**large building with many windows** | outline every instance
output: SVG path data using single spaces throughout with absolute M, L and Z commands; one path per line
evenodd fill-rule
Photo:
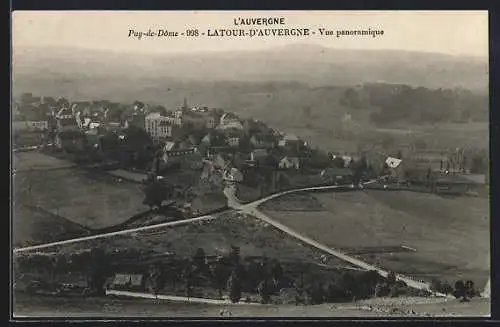
M 145 117 L 145 129 L 148 134 L 154 139 L 161 139 L 168 138 L 172 136 L 173 123 L 171 117 L 162 116 L 161 114 L 157 113 L 152 113 Z

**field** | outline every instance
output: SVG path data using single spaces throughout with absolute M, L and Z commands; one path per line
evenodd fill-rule
M 28 152 L 17 152 L 13 154 L 12 159 L 12 165 L 16 172 L 20 172 L 30 170 L 48 170 L 68 168 L 74 166 L 74 164 L 70 162 L 45 155 L 39 152 L 33 151 Z
M 354 269 L 351 265 L 332 256 L 326 255 L 316 249 L 301 243 L 295 239 L 252 217 L 242 215 L 236 212 L 229 212 L 221 215 L 213 220 L 172 227 L 165 227 L 152 231 L 139 232 L 134 234 L 116 236 L 104 239 L 99 239 L 54 247 L 43 251 L 69 257 L 75 253 L 87 250 L 97 246 L 106 249 L 110 256 L 107 260 L 113 264 L 115 273 L 144 272 L 152 262 L 163 262 L 169 276 L 178 276 L 183 267 L 181 261 L 192 257 L 198 248 L 202 248 L 211 262 L 219 255 L 227 255 L 233 246 L 239 247 L 242 259 L 247 263 L 254 260 L 260 260 L 265 256 L 271 259 L 279 259 L 287 276 L 295 281 L 303 273 L 306 281 L 316 281 L 329 282 L 344 269 Z M 36 267 L 41 271 L 28 270 L 17 265 L 16 289 L 22 290 L 24 285 L 31 280 L 44 279 L 47 274 L 40 265 Z M 178 277 L 173 277 L 172 282 L 168 282 L 161 293 L 173 295 L 185 295 L 184 282 L 176 282 Z M 77 284 L 85 283 L 84 271 L 74 271 L 70 274 L 65 273 L 57 278 L 62 281 Z M 198 297 L 218 298 L 216 291 L 211 287 L 200 285 L 196 289 Z M 26 280 L 27 275 L 32 276 Z M 249 292 L 246 296 L 252 296 Z
M 19 247 L 55 241 L 65 238 L 77 237 L 87 235 L 90 231 L 82 226 L 67 219 L 53 215 L 42 210 L 15 204 L 13 211 L 14 215 L 12 230 L 12 243 L 14 247 Z
M 41 153 L 30 153 L 14 154 L 19 166 L 24 167 L 17 171 L 13 179 L 14 209 L 13 215 L 14 227 L 14 239 L 21 244 L 47 240 L 47 236 L 36 236 L 36 226 L 44 225 L 46 220 L 51 222 L 69 220 L 63 225 L 71 225 L 78 229 L 97 229 L 112 226 L 123 222 L 132 216 L 145 211 L 147 207 L 142 204 L 144 196 L 136 183 L 120 182 L 115 178 L 75 168 L 67 168 L 68 164 L 63 161 L 45 156 Z M 54 238 L 66 237 L 63 226 L 56 224 L 52 227 L 54 231 Z
M 326 245 L 349 252 L 356 252 L 361 248 L 403 246 L 414 248 L 416 252 L 384 253 L 367 253 L 358 256 L 364 260 L 377 264 L 383 268 L 390 269 L 426 280 L 434 278 L 444 279 L 454 283 L 458 278 L 471 279 L 482 289 L 489 278 L 490 257 L 489 242 L 489 200 L 482 198 L 446 198 L 431 194 L 408 192 L 389 192 L 369 190 L 356 192 L 314 194 L 314 198 L 320 203 L 323 210 L 282 211 L 283 198 L 277 206 L 271 201 L 261 207 L 270 217 Z
M 370 300 L 365 303 L 353 304 L 328 304 L 308 306 L 284 305 L 221 305 L 177 303 L 171 302 L 134 299 L 96 298 L 83 299 L 77 298 L 53 298 L 30 296 L 18 294 L 15 300 L 16 306 L 14 312 L 17 317 L 61 317 L 86 318 L 90 317 L 109 318 L 122 318 L 125 311 L 129 317 L 154 317 L 163 318 L 184 317 L 188 318 L 197 317 L 227 318 L 229 314 L 233 317 L 300 317 L 304 318 L 317 317 L 375 317 L 382 318 L 390 316 L 395 317 L 411 317 L 407 312 L 413 312 L 415 317 L 490 316 L 490 310 L 491 302 L 487 299 L 475 299 L 468 303 L 461 303 L 456 300 L 439 303 L 435 303 L 429 299 L 425 302 L 394 304 L 381 303 L 380 299 Z
M 191 257 L 199 247 L 203 248 L 208 257 L 227 254 L 230 250 L 232 245 L 240 247 L 242 257 L 248 256 L 253 257 L 267 256 L 271 258 L 278 258 L 284 261 L 295 261 L 317 263 L 323 253 L 306 245 L 262 222 L 252 217 L 241 215 L 235 212 L 229 212 L 219 215 L 215 220 L 198 222 L 174 227 L 163 227 L 159 230 L 139 232 L 134 234 L 124 235 L 60 246 L 46 250 L 47 252 L 68 253 L 89 249 L 96 246 L 102 246 L 108 249 L 124 250 L 131 249 L 144 253 L 155 254 L 173 253 L 182 257 Z M 327 265 L 348 267 L 351 265 L 333 257 L 329 257 Z

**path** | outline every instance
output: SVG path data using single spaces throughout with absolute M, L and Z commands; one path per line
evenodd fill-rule
M 75 243 L 98 239 L 110 237 L 120 235 L 132 234 L 138 232 L 156 229 L 166 227 L 171 227 L 181 225 L 188 224 L 199 221 L 205 221 L 217 218 L 211 215 L 199 217 L 176 221 L 163 223 L 154 225 L 146 226 L 135 228 L 122 230 L 120 231 L 82 237 L 66 240 L 37 245 L 14 249 L 13 252 L 18 253 L 26 252 L 48 248 L 62 245 Z
M 146 226 L 134 228 L 113 232 L 94 235 L 53 242 L 49 243 L 19 248 L 14 248 L 13 253 L 19 253 L 43 249 L 62 245 L 75 243 L 98 239 L 121 235 L 131 234 L 133 233 L 160 228 L 176 226 L 190 223 L 198 221 L 204 221 L 217 218 L 212 215 L 208 215 L 199 217 L 181 220 Z M 311 190 L 317 190 L 338 188 L 338 186 L 327 186 L 329 187 L 303 188 L 295 190 L 291 190 L 271 195 L 265 198 L 243 205 L 237 200 L 234 194 L 234 190 L 229 187 L 224 190 L 224 194 L 228 197 L 228 207 L 240 211 L 252 205 L 257 206 L 267 201 L 280 196 L 290 193 Z
M 253 216 L 269 224 L 295 238 L 303 242 L 363 269 L 368 270 L 374 270 L 383 276 L 387 276 L 389 272 L 380 268 L 321 244 L 316 241 L 301 234 L 267 216 L 258 209 L 261 204 L 278 197 L 288 194 L 300 192 L 311 191 L 330 190 L 346 188 L 345 186 L 334 186 L 308 187 L 280 192 L 246 204 L 242 204 L 236 197 L 235 192 L 235 185 L 226 187 L 224 193 L 228 200 L 228 207 Z M 198 221 L 216 219 L 213 215 L 200 217 L 148 226 L 130 229 L 109 233 L 78 238 L 57 242 L 14 249 L 14 253 L 18 253 L 42 249 L 56 246 L 103 238 L 119 235 L 129 234 L 142 231 L 187 224 Z M 397 275 L 398 279 L 403 281 L 409 286 L 418 289 L 429 291 L 430 285 L 422 281 L 417 281 L 403 275 Z M 364 184 L 370 184 L 376 182 L 372 180 Z M 447 296 L 443 294 L 435 293 L 435 295 L 442 296 Z M 351 188 L 355 186 L 346 186 Z
M 274 220 L 259 210 L 258 207 L 262 204 L 274 198 L 287 194 L 307 191 L 330 190 L 342 188 L 346 186 L 323 186 L 321 187 L 311 187 L 281 192 L 247 204 L 242 204 L 236 197 L 234 188 L 226 188 L 225 193 L 228 198 L 228 205 L 242 212 L 255 217 L 269 224 L 291 236 L 303 242 L 343 260 L 363 269 L 368 270 L 374 270 L 386 278 L 389 273 L 390 272 L 343 253 L 335 249 L 330 248 L 312 239 L 307 237 L 280 223 Z M 409 286 L 413 288 L 430 291 L 430 285 L 425 282 L 415 280 L 403 275 L 395 275 L 399 280 L 403 281 Z M 371 181 L 364 184 L 371 184 L 376 181 Z M 439 296 L 446 296 L 445 294 L 435 294 Z M 353 188 L 353 186 L 348 187 Z
M 221 300 L 204 298 L 188 297 L 183 296 L 161 295 L 155 295 L 150 293 L 138 292 L 134 292 L 114 290 L 106 290 L 106 295 L 124 296 L 129 297 L 149 299 L 154 299 L 171 301 L 193 303 L 214 304 L 218 305 L 225 304 L 232 304 L 259 305 L 259 303 L 251 302 L 250 303 L 244 302 L 233 303 L 229 300 Z

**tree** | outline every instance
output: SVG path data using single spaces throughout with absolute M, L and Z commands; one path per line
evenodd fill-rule
M 294 288 L 296 293 L 296 297 L 295 300 L 296 304 L 304 303 L 305 283 L 303 274 L 301 274 L 301 275 L 294 283 Z
M 375 297 L 383 297 L 388 296 L 391 290 L 388 286 L 386 282 L 380 282 L 376 284 L 375 291 Z
M 121 121 L 122 116 L 124 115 L 124 111 L 123 107 L 115 105 L 111 107 L 110 107 L 108 112 L 107 115 L 108 120 L 113 121 Z
M 367 159 L 363 156 L 356 162 L 353 160 L 351 160 L 351 164 L 350 168 L 353 172 L 353 177 L 355 184 L 359 184 L 359 183 L 366 174 L 368 166 Z
M 21 106 L 28 105 L 26 104 L 31 104 L 33 100 L 33 94 L 31 93 L 23 93 L 20 97 Z
M 102 151 L 107 150 L 115 149 L 117 148 L 119 144 L 119 140 L 118 135 L 112 132 L 105 132 L 99 140 L 100 144 L 99 145 Z
M 471 280 L 467 280 L 465 284 L 465 295 L 467 298 L 471 298 L 476 296 L 476 293 L 474 287 L 474 282 Z
M 284 270 L 281 264 L 278 260 L 275 260 L 272 266 L 271 271 L 273 279 L 277 285 L 281 285 L 280 284 L 284 275 Z
M 153 294 L 157 295 L 162 288 L 163 290 L 163 288 L 165 284 L 165 280 L 162 267 L 159 265 L 152 265 L 149 270 L 148 273 L 148 282 L 150 291 L 154 293 Z
M 206 256 L 205 252 L 202 248 L 198 248 L 193 256 L 192 260 L 193 264 L 197 271 L 205 275 L 208 271 L 208 266 L 206 260 Z
M 389 296 L 393 298 L 396 297 L 398 297 L 402 292 L 403 291 L 401 287 L 396 283 L 397 284 L 393 284 L 390 288 L 390 291 Z
M 128 156 L 126 159 L 128 159 L 129 163 L 140 166 L 142 166 L 147 163 L 150 163 L 153 158 L 155 149 L 153 146 L 153 141 L 149 134 L 142 128 L 132 125 L 124 130 L 124 144 L 123 148 L 124 154 Z
M 466 287 L 465 283 L 461 280 L 458 280 L 455 284 L 454 288 L 454 292 L 453 295 L 457 298 L 461 298 L 463 302 L 464 301 L 467 301 L 466 296 Z
M 332 160 L 332 164 L 334 167 L 341 168 L 345 168 L 345 162 L 343 158 L 339 156 L 337 156 Z
M 146 105 L 142 102 L 137 100 L 133 102 L 134 109 L 142 110 L 145 106 Z
M 229 254 L 229 260 L 234 269 L 235 268 L 240 264 L 241 257 L 240 254 L 240 248 L 237 246 L 231 245 L 231 250 Z
M 323 303 L 325 298 L 324 289 L 321 283 L 317 282 L 312 285 L 309 291 L 310 292 L 311 304 L 315 305 Z
M 337 302 L 345 300 L 345 293 L 343 285 L 341 285 L 340 280 L 336 279 L 334 279 L 326 285 L 326 287 L 325 298 L 327 302 Z
M 386 281 L 389 286 L 391 286 L 395 284 L 397 280 L 396 275 L 394 271 L 390 271 L 387 277 Z
M 345 271 L 342 275 L 341 279 L 341 283 L 344 289 L 344 298 L 347 300 L 352 300 L 354 299 L 356 294 L 352 291 L 356 289 L 356 281 L 352 274 L 352 273 Z
M 54 282 L 56 276 L 60 273 L 63 273 L 67 268 L 68 263 L 67 262 L 66 258 L 64 255 L 60 255 L 55 258 L 54 263 L 52 278 Z
M 235 269 L 232 273 L 229 279 L 227 284 L 227 288 L 229 295 L 229 297 L 232 303 L 238 303 L 241 298 L 242 292 L 241 281 Z
M 69 108 L 70 103 L 66 98 L 62 97 L 60 97 L 56 102 L 58 107 L 61 108 L 65 107 L 68 108 Z
M 193 292 L 194 290 L 193 288 L 195 280 L 194 276 L 194 272 L 195 268 L 190 261 L 185 267 L 182 273 L 182 276 L 185 282 L 185 296 L 189 298 L 193 296 Z
M 447 282 L 445 281 L 441 281 L 437 279 L 433 279 L 431 282 L 431 284 L 430 289 L 433 291 L 445 294 L 452 294 L 454 290 L 452 286 Z
M 222 291 L 226 285 L 228 272 L 227 274 L 227 266 L 225 265 L 224 258 L 220 257 L 213 265 L 212 263 L 211 271 L 212 275 L 212 279 L 214 286 L 217 290 L 220 296 L 221 298 L 222 296 Z
M 268 304 L 270 300 L 271 294 L 271 284 L 269 280 L 267 279 L 263 279 L 259 284 L 257 288 L 258 290 L 259 295 L 261 299 L 261 303 L 264 304 Z
M 354 109 L 360 109 L 363 105 L 359 94 L 356 90 L 352 88 L 347 88 L 349 89 L 346 89 L 340 101 L 341 104 L 344 105 L 348 106 Z
M 151 210 L 155 208 L 160 209 L 163 202 L 167 200 L 171 197 L 171 191 L 169 187 L 161 180 L 153 180 L 144 187 L 145 199 L 143 200 L 143 204 L 149 206 Z
M 472 162 L 471 169 L 470 169 L 472 173 L 484 173 L 487 169 L 486 165 L 487 165 L 485 160 L 482 154 L 477 154 L 472 157 Z
M 255 291 L 258 285 L 258 283 L 261 279 L 260 272 L 260 265 L 257 261 L 251 260 L 253 261 L 250 261 L 247 267 L 247 278 L 245 279 L 246 285 L 245 285 L 247 290 L 251 292 Z
M 105 282 L 107 278 L 111 273 L 110 269 L 109 260 L 105 252 L 102 248 L 97 247 L 92 249 L 90 253 L 90 261 L 88 266 L 87 277 L 87 283 L 90 290 L 98 294 L 103 295 Z

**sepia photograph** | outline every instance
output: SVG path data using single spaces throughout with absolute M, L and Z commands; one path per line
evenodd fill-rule
M 119 319 L 340 318 L 490 317 L 490 192 L 488 11 L 13 11 L 12 15 L 11 58 L 11 271 L 12 319 L 31 318 Z

